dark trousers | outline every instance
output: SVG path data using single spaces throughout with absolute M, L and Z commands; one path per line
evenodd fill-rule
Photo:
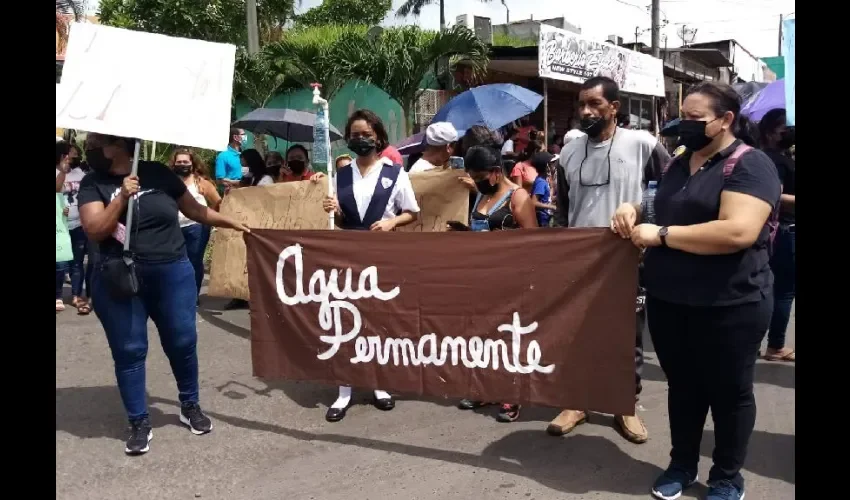
M 710 408 L 715 428 L 715 445 L 709 481 L 728 479 L 743 489 L 743 479 L 739 471 L 743 465 L 756 417 L 756 406 L 753 391 L 754 370 L 759 347 L 773 310 L 773 296 L 768 296 L 758 302 L 726 307 L 699 307 L 669 303 L 649 296 L 647 300 L 648 327 L 661 366 L 668 380 L 668 410 L 672 445 L 671 466 L 696 476 L 702 435 L 707 413 Z
M 782 349 L 785 345 L 786 332 L 790 317 L 796 290 L 796 263 L 795 259 L 796 227 L 782 224 L 778 230 L 774 243 L 774 251 L 770 261 L 770 266 L 774 275 L 774 308 L 768 332 L 768 347 L 772 349 Z
M 195 284 L 194 269 L 186 257 L 176 261 L 156 264 L 137 263 L 137 271 L 140 282 L 140 294 L 129 299 L 117 300 L 112 296 L 100 276 L 97 267 L 92 278 L 92 292 L 94 309 L 105 331 L 114 362 L 117 381 L 122 400 L 130 420 L 148 416 L 145 383 L 146 373 L 145 366 L 148 344 L 147 319 L 151 317 L 158 330 L 162 347 L 169 360 L 177 384 L 180 402 L 198 402 L 198 373 L 196 315 L 197 290 Z
M 210 236 L 210 227 L 199 223 L 195 223 L 181 228 L 185 242 L 187 255 L 195 273 L 196 287 L 199 294 L 202 285 L 204 274 L 204 255 Z

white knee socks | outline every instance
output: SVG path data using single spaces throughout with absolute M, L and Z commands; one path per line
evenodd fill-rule
M 347 408 L 350 404 L 352 391 L 350 386 L 340 386 L 337 399 L 331 406 L 332 408 L 339 409 Z M 376 399 L 390 399 L 391 395 L 385 391 L 379 390 L 375 390 L 374 393 Z
M 351 387 L 345 386 L 340 386 L 337 400 L 333 403 L 331 407 L 337 409 L 342 409 L 347 408 L 350 402 L 351 396 Z

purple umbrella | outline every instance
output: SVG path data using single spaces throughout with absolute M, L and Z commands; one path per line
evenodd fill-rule
M 399 152 L 402 155 L 409 155 L 422 152 L 425 148 L 425 135 L 424 131 L 413 135 L 401 141 L 394 146 Z
M 763 89 L 752 96 L 745 102 L 741 109 L 741 114 L 754 121 L 759 121 L 769 110 L 780 108 L 785 108 L 785 83 L 784 79 L 779 79 L 769 84 Z

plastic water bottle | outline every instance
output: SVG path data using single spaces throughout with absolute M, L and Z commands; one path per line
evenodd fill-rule
M 648 186 L 644 192 L 643 191 L 641 206 L 642 217 L 641 222 L 655 224 L 656 220 L 656 216 L 654 206 L 654 202 L 657 189 L 657 181 L 649 181 Z
M 314 171 L 326 173 L 328 152 L 329 145 L 326 142 L 326 134 L 328 130 L 324 109 L 320 106 L 316 114 L 316 121 L 314 127 L 314 138 L 312 156 L 312 162 L 314 166 Z

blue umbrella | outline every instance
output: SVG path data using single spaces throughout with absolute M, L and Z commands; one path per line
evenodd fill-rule
M 743 105 L 741 109 L 741 114 L 754 121 L 760 121 L 767 112 L 773 109 L 780 108 L 785 108 L 785 80 L 781 79 L 770 83 L 760 91 L 751 96 Z
M 490 84 L 473 88 L 456 96 L 443 106 L 433 118 L 431 122 L 451 122 L 458 131 L 464 131 L 475 125 L 483 125 L 494 130 L 522 117 L 534 112 L 544 97 L 534 92 L 513 84 Z

